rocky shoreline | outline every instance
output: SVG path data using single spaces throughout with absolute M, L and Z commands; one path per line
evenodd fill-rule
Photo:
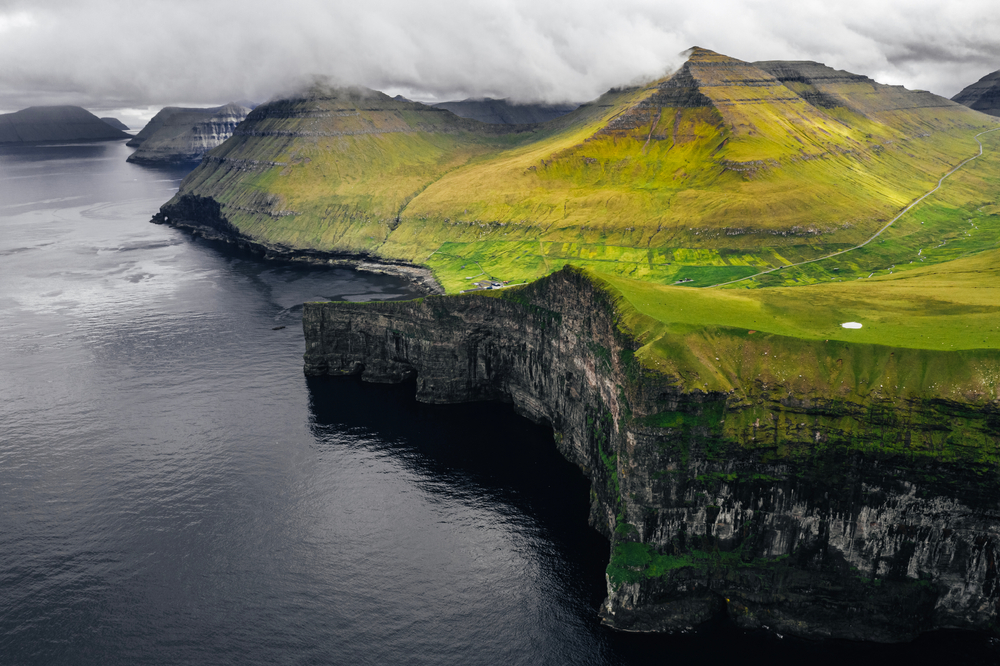
M 160 211 L 153 216 L 151 222 L 186 230 L 203 238 L 225 242 L 269 260 L 282 260 L 353 269 L 358 271 L 396 276 L 409 280 L 414 287 L 428 294 L 443 294 L 444 290 L 429 269 L 401 262 L 390 261 L 374 255 L 350 252 L 332 252 L 310 249 L 295 248 L 263 242 L 246 236 L 227 220 L 221 211 L 221 206 L 213 198 L 194 195 L 184 195 L 176 205 L 163 205 Z

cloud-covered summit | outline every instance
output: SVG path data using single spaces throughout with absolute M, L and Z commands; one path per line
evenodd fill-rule
M 962 2 L 848 0 L 840 2 L 747 0 L 706 3 L 624 0 L 614 3 L 585 0 L 500 0 L 493 2 L 382 0 L 359 2 L 288 0 L 282 4 L 261 0 L 0 0 L 0 110 L 11 110 L 34 104 L 73 103 L 97 110 L 156 107 L 168 104 L 211 105 L 234 99 L 262 100 L 318 75 L 429 101 L 475 97 L 505 97 L 523 101 L 584 101 L 615 85 L 660 77 L 681 62 L 678 54 L 695 43 L 741 59 L 809 59 L 890 82 L 950 96 L 988 72 L 1000 68 L 1000 15 L 988 0 Z

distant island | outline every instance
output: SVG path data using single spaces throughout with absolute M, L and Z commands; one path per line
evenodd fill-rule
M 129 162 L 145 164 L 165 164 L 200 161 L 206 152 L 219 145 L 231 136 L 235 128 L 250 113 L 250 108 L 237 103 L 231 103 L 218 107 L 204 108 L 165 107 L 133 138 L 126 145 L 139 148 L 128 158 Z
M 10 114 L 0 114 L 0 144 L 78 141 L 101 141 L 127 139 L 131 136 L 81 107 L 66 105 L 58 106 L 33 106 Z

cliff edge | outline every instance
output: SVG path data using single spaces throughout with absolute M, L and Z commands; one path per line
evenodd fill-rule
M 591 479 L 591 523 L 611 540 L 603 620 L 614 628 L 633 631 L 669 631 L 687 628 L 722 612 L 745 628 L 764 627 L 792 635 L 898 642 L 935 629 L 954 628 L 997 633 L 998 561 L 1000 538 L 1000 355 L 994 350 L 947 352 L 803 339 L 728 327 L 685 328 L 682 337 L 660 339 L 656 362 L 633 324 L 636 314 L 611 282 L 569 266 L 537 282 L 516 288 L 388 303 L 307 303 L 303 312 L 307 374 L 359 374 L 366 381 L 395 382 L 416 378 L 417 399 L 426 402 L 511 401 L 522 415 L 553 427 L 555 445 Z M 887 382 L 932 375 L 942 366 L 959 374 L 947 387 L 931 381 L 918 390 L 893 390 Z M 798 377 L 787 370 L 790 357 L 800 369 Z

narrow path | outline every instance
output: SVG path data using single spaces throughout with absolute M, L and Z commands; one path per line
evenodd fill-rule
M 942 187 L 943 181 L 963 167 L 968 163 L 983 155 L 984 149 L 979 137 L 988 133 L 1000 131 L 1000 127 L 979 133 L 974 137 L 979 145 L 979 150 L 978 154 L 968 158 L 942 176 L 939 180 L 937 186 L 912 202 L 907 206 L 871 237 L 859 245 L 818 258 L 767 270 L 758 273 L 734 280 L 704 287 L 705 289 L 719 287 L 735 283 L 788 268 L 794 267 L 825 260 L 864 247 L 873 241 L 915 206 Z

